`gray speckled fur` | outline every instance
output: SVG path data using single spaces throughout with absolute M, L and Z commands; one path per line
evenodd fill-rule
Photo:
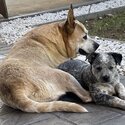
M 87 89 L 89 87 L 85 85 L 85 82 L 83 85 L 83 81 L 81 77 L 82 77 L 82 71 L 85 66 L 86 69 L 87 64 L 84 62 L 80 60 L 69 60 L 69 61 L 62 63 L 64 64 L 59 65 L 59 67 L 58 68 L 69 73 L 75 77 L 82 86 L 83 87 Z
M 120 108 L 125 110 L 125 88 L 121 82 L 120 84 L 119 75 L 117 71 L 116 65 L 121 63 L 122 57 L 119 53 L 119 55 L 116 53 L 104 53 L 102 54 L 98 53 L 94 58 L 93 60 L 92 56 L 87 60 L 91 63 L 89 64 L 86 63 L 86 62 L 79 60 L 70 60 L 60 65 L 59 66 L 58 68 L 69 73 L 75 77 L 79 82 L 83 88 L 90 91 L 92 97 L 94 102 L 98 104 L 108 105 L 108 106 Z M 106 75 L 110 78 L 107 81 L 103 80 L 103 76 Z M 99 71 L 97 71 L 98 66 L 99 67 L 103 68 Z M 113 69 L 109 69 L 112 67 L 113 67 Z

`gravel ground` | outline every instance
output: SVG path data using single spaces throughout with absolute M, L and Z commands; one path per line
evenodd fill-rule
M 11 44 L 15 42 L 17 38 L 21 37 L 23 35 L 28 31 L 32 29 L 32 26 L 42 24 L 49 22 L 55 21 L 58 20 L 65 19 L 67 15 L 67 10 L 62 11 L 53 13 L 46 13 L 34 16 L 35 17 L 22 18 L 24 19 L 19 18 L 8 22 L 4 22 L 0 23 L 0 41 L 3 42 L 8 43 L 6 44 Z M 108 0 L 108 1 L 97 3 L 99 4 L 94 4 L 86 6 L 84 6 L 77 8 L 74 9 L 75 15 L 76 16 L 78 16 L 86 14 L 90 12 L 90 13 L 97 12 L 110 9 L 113 8 L 122 7 L 120 6 L 125 6 L 125 0 Z
M 1 42 L 5 43 L 9 45 L 14 43 L 15 42 L 17 38 L 19 38 L 27 32 L 31 30 L 34 25 L 44 24 L 45 23 L 54 21 L 58 20 L 65 19 L 67 15 L 67 10 L 62 11 L 53 13 L 46 13 L 34 16 L 35 17 L 22 18 L 24 19 L 19 18 L 11 21 L 5 22 L 0 23 L 0 42 Z M 84 6 L 77 8 L 74 9 L 75 15 L 76 16 L 82 15 L 86 14 L 90 12 L 91 13 L 96 12 L 113 8 L 122 7 L 120 6 L 125 6 L 125 0 L 110 0 L 96 4 L 88 5 L 89 6 Z M 119 43 L 118 41 L 114 40 L 105 40 L 95 37 L 96 41 L 101 44 L 98 50 L 99 52 L 106 51 L 112 51 L 121 53 L 123 56 L 122 66 L 120 67 L 119 68 L 120 72 L 123 74 L 125 70 L 125 44 L 123 43 Z M 2 58 L 1 56 L 0 58 Z

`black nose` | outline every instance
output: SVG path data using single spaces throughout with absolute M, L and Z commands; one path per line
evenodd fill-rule
M 95 42 L 94 45 L 94 49 L 96 50 L 99 46 L 99 44 Z
M 81 55 L 87 55 L 87 54 L 83 49 L 79 48 L 79 50 L 78 50 Z
M 108 82 L 109 82 L 109 77 L 110 76 L 106 75 L 102 77 L 103 81 Z

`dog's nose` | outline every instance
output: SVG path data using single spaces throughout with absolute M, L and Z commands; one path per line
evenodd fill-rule
M 109 80 L 109 76 L 107 75 L 103 76 L 102 77 L 103 81 L 108 82 Z
M 78 52 L 82 55 L 87 55 L 87 54 L 83 49 L 79 48 Z
M 99 46 L 99 44 L 95 42 L 94 45 L 94 49 L 96 50 Z

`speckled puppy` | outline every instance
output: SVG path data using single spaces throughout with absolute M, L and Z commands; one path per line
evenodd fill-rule
M 84 61 L 78 60 L 70 60 L 60 65 L 59 66 L 58 68 L 67 72 L 71 74 L 78 80 L 82 87 L 90 91 L 92 97 L 94 102 L 98 104 L 108 105 L 108 106 L 120 108 L 125 110 L 125 88 L 124 86 L 120 81 L 119 75 L 117 70 L 116 65 L 120 65 L 122 59 L 122 55 L 118 53 L 93 53 L 87 57 L 90 64 L 85 63 Z M 66 98 L 66 94 L 65 96 L 62 99 Z M 82 55 L 82 52 L 81 53 Z

